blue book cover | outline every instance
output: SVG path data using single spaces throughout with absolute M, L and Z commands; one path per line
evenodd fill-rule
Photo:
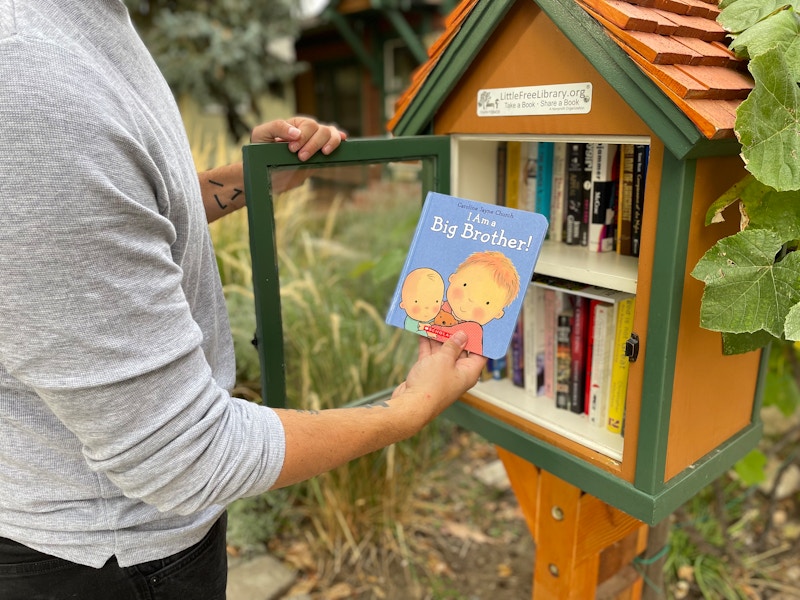
M 506 356 L 529 283 L 547 231 L 547 219 L 538 213 L 474 201 L 429 191 L 386 318 L 388 324 L 443 341 L 460 329 L 468 334 L 467 350 L 495 360 Z

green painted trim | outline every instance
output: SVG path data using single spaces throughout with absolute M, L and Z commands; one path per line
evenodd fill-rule
M 757 447 L 763 436 L 762 424 L 758 422 L 750 425 L 711 452 L 706 456 L 671 479 L 658 494 L 654 495 L 653 516 L 653 524 L 658 522 L 724 474 L 737 462 L 749 453 L 752 449 Z
M 393 130 L 396 136 L 417 135 L 430 128 L 435 113 L 462 76 L 502 18 L 514 3 L 515 0 L 492 0 L 477 3 L 463 23 L 459 32 L 444 51 L 438 62 L 412 100 Z
M 682 111 L 649 79 L 620 47 L 608 37 L 603 27 L 573 0 L 535 0 L 540 7 L 587 59 L 675 155 L 680 158 L 738 154 L 741 148 L 736 140 L 708 141 Z M 394 133 L 399 136 L 420 134 L 433 120 L 437 111 L 513 3 L 506 0 L 485 0 L 477 4 L 395 126 Z
M 677 157 L 685 157 L 704 137 L 687 117 L 641 70 L 633 61 L 608 35 L 603 27 L 573 0 L 535 0 L 542 9 L 593 66 Z
M 681 473 L 656 493 L 648 493 L 621 479 L 572 455 L 523 432 L 472 407 L 462 403 L 457 403 L 445 412 L 444 416 L 461 426 L 477 433 L 489 441 L 513 453 L 607 503 L 650 525 L 655 525 L 723 473 L 755 446 L 761 438 L 761 426 L 751 426 L 742 431 L 709 455 Z
M 652 282 L 649 307 L 639 307 L 649 310 L 646 354 L 643 375 L 635 480 L 636 487 L 654 495 L 663 485 L 673 390 L 673 383 L 681 309 L 696 165 L 695 161 L 680 161 L 665 149 L 663 160 L 659 207 L 656 230 Z
M 277 408 L 286 406 L 286 394 L 285 365 L 278 272 L 277 253 L 275 242 L 275 226 L 272 200 L 271 179 L 265 164 L 265 158 L 251 146 L 244 146 L 243 153 L 245 196 L 248 213 L 248 222 L 256 314 L 255 342 L 261 366 L 261 399 L 266 405 Z M 262 315 L 272 315 L 274 318 L 262 318 Z M 258 231 L 263 231 L 263 235 L 253 235 Z
M 265 404 L 274 407 L 284 407 L 286 403 L 285 359 L 283 345 L 283 330 L 272 196 L 270 169 L 281 167 L 302 168 L 313 165 L 329 167 L 357 163 L 372 163 L 399 160 L 423 160 L 422 180 L 424 191 L 431 190 L 447 193 L 450 189 L 450 138 L 445 136 L 423 136 L 398 139 L 383 138 L 348 140 L 327 157 L 319 153 L 302 163 L 286 144 L 276 143 L 250 144 L 243 148 L 245 192 L 248 217 L 255 303 L 257 348 L 261 370 L 262 397 Z M 380 392 L 369 398 L 378 398 L 386 393 Z

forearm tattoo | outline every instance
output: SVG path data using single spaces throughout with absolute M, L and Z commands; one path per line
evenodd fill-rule
M 235 204 L 240 195 L 243 193 L 243 190 L 235 187 L 232 188 L 232 192 L 222 183 L 209 179 L 207 183 L 221 188 L 218 193 L 214 193 L 213 196 L 220 209 L 224 210 L 228 208 L 228 206 Z

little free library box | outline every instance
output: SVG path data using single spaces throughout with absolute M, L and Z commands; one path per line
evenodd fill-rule
M 550 224 L 526 296 L 547 299 L 549 291 L 563 322 L 575 326 L 576 310 L 593 315 L 592 299 L 607 309 L 598 318 L 616 325 L 628 308 L 630 323 L 620 341 L 596 350 L 625 360 L 615 373 L 624 373 L 619 431 L 613 431 L 580 412 L 558 407 L 544 370 L 540 381 L 533 357 L 524 362 L 525 373 L 537 373 L 528 385 L 513 380 L 513 367 L 498 378 L 486 377 L 446 414 L 518 458 L 642 522 L 655 525 L 754 448 L 761 436 L 759 413 L 764 361 L 760 352 L 723 356 L 720 334 L 700 328 L 699 315 L 703 285 L 689 275 L 699 259 L 720 238 L 736 231 L 737 215 L 709 228 L 703 223 L 708 206 L 745 174 L 733 128 L 736 108 L 752 86 L 745 68 L 726 50 L 724 33 L 715 21 L 717 6 L 710 2 L 672 2 L 672 9 L 654 11 L 633 3 L 590 0 L 465 0 L 453 12 L 443 35 L 429 50 L 429 60 L 420 66 L 389 124 L 393 140 L 348 140 L 331 157 L 315 157 L 301 168 L 340 168 L 339 180 L 379 167 L 395 179 L 420 184 L 415 199 L 417 214 L 428 191 L 544 214 Z M 280 321 L 271 201 L 271 173 L 302 166 L 281 145 L 250 145 L 244 150 L 258 327 L 257 338 L 267 402 L 280 401 L 284 392 L 282 364 L 274 365 L 283 337 Z M 619 204 L 586 201 L 577 191 L 590 192 L 611 181 Z M 557 364 L 558 349 L 541 330 L 547 354 Z M 373 188 L 364 194 L 366 204 L 381 195 Z M 611 160 L 595 165 L 594 157 L 604 154 Z M 408 243 L 393 244 L 404 257 Z M 410 177 L 405 166 L 418 165 Z

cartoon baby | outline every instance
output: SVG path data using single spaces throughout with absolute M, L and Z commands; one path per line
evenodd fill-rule
M 444 294 L 444 282 L 440 274 L 435 270 L 423 267 L 413 270 L 406 276 L 401 289 L 401 301 L 399 305 L 407 314 L 403 328 L 425 336 L 423 329 L 426 324 L 432 323 L 441 310 Z

